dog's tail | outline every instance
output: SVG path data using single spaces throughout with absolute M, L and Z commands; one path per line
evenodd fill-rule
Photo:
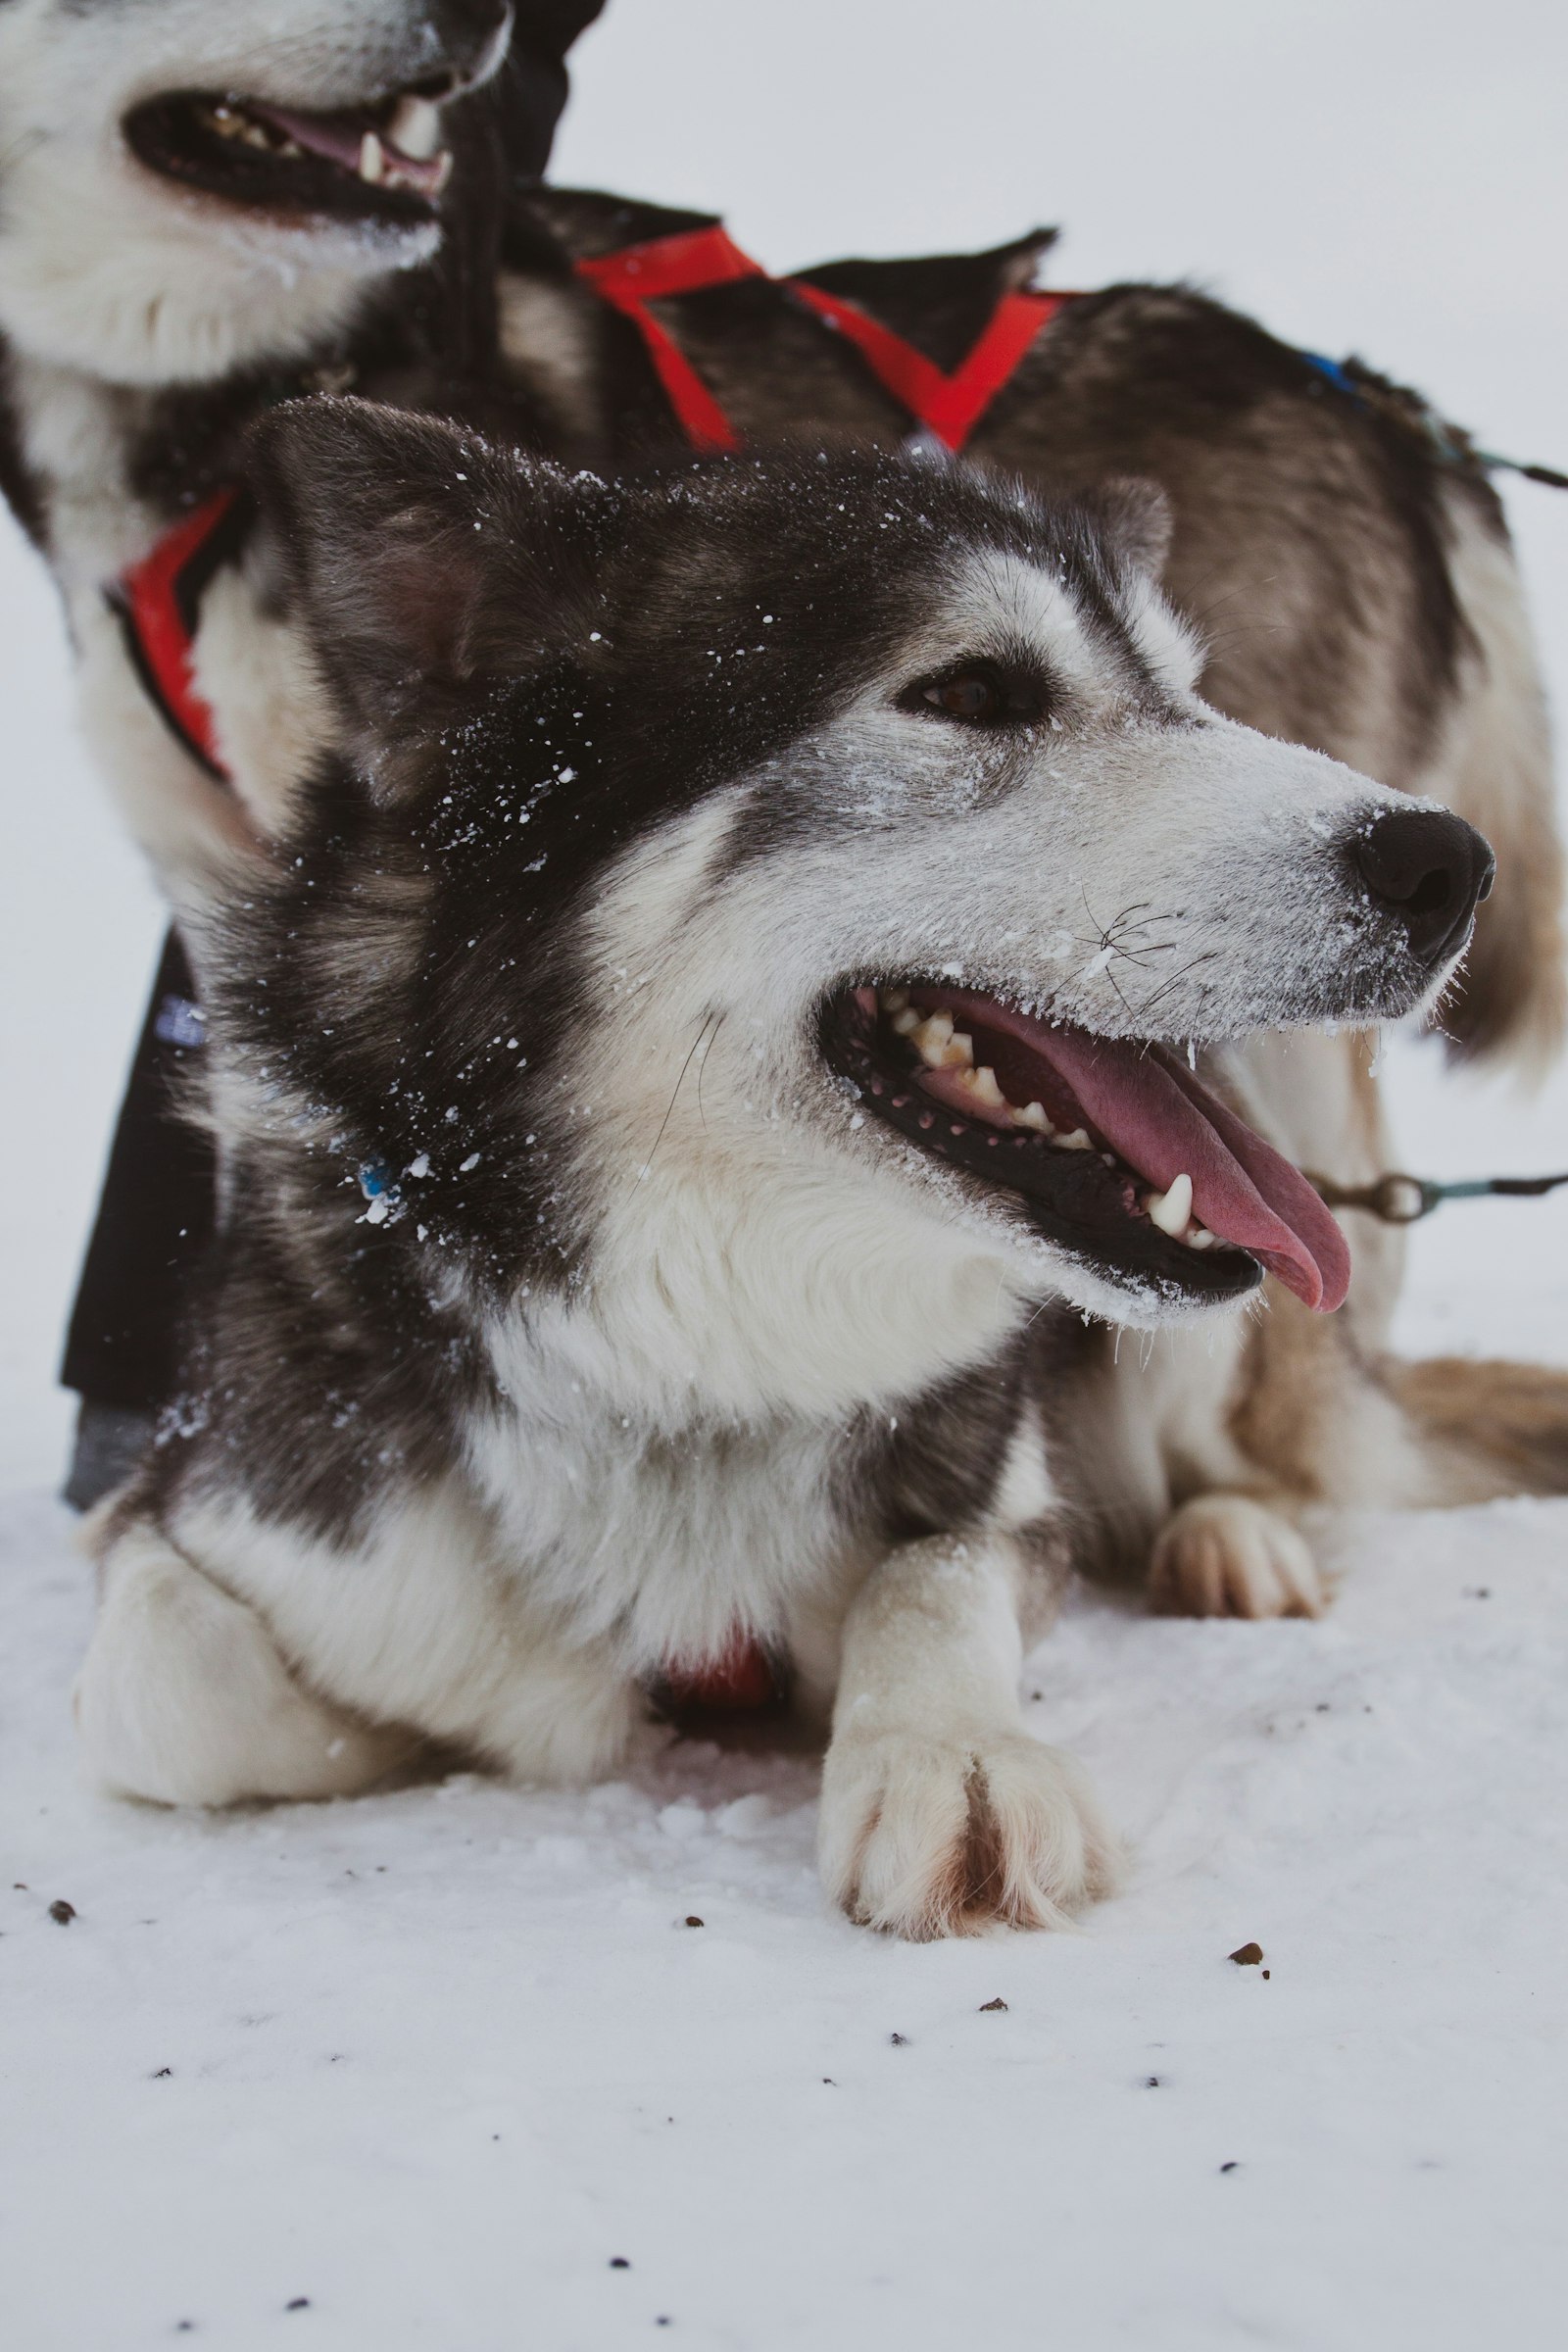
M 1438 1505 L 1459 1505 L 1518 1494 L 1541 1496 L 1568 1494 L 1568 1371 L 1509 1361 L 1448 1357 L 1406 1362 L 1389 1358 L 1382 1365 L 1384 1383 L 1402 1412 L 1422 1466 L 1422 1501 Z

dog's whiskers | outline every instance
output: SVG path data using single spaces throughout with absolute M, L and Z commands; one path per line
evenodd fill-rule
M 716 1014 L 710 1012 L 705 1015 L 696 1039 L 683 1063 L 654 1145 L 646 1160 L 638 1170 L 639 1180 L 648 1176 L 672 1115 L 686 1076 L 711 1026 L 714 1036 L 724 1017 L 723 1011 Z

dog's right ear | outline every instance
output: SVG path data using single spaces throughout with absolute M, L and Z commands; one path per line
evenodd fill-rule
M 528 674 L 589 641 L 599 612 L 598 562 L 616 501 L 600 482 L 491 445 L 452 424 L 352 399 L 310 399 L 274 410 L 250 432 L 248 469 L 283 603 L 303 610 L 316 659 L 340 707 L 353 750 L 373 777 L 385 752 L 411 737 L 426 738 L 506 679 Z

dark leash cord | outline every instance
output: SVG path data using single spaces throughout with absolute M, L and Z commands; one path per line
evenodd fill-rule
M 1302 348 L 1298 356 L 1355 406 L 1384 415 L 1426 438 L 1441 463 L 1477 466 L 1488 471 L 1507 471 L 1551 488 L 1568 491 L 1568 473 L 1543 465 L 1524 462 L 1478 447 L 1464 430 L 1434 415 L 1419 399 L 1383 380 L 1354 361 L 1341 363 Z
M 1392 1171 L 1363 1186 L 1347 1186 L 1305 1170 L 1307 1180 L 1330 1208 L 1358 1208 L 1391 1225 L 1407 1225 L 1422 1220 L 1447 1200 L 1488 1197 L 1539 1198 L 1568 1184 L 1568 1173 L 1532 1177 L 1496 1177 L 1445 1183 Z

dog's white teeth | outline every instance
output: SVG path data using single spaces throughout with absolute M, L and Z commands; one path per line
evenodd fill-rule
M 288 160 L 302 159 L 305 151 L 297 142 L 290 138 L 285 140 L 277 151 L 280 156 Z
M 916 1008 L 907 1006 L 892 1015 L 891 1025 L 897 1035 L 908 1037 L 922 1025 L 923 1016 Z
M 378 185 L 384 180 L 386 173 L 385 152 L 379 136 L 373 131 L 367 131 L 362 138 L 358 169 L 359 177 L 368 184 Z
M 410 96 L 400 100 L 387 124 L 387 140 L 395 148 L 413 160 L 427 161 L 435 155 L 440 143 L 440 116 L 438 108 L 428 100 Z
M 1054 1140 L 1057 1148 L 1075 1151 L 1088 1151 L 1093 1149 L 1092 1140 L 1086 1130 L 1080 1127 L 1070 1132 L 1056 1136 Z
M 1196 1250 L 1203 1250 L 1215 1246 L 1216 1237 L 1213 1233 L 1200 1225 L 1192 1224 L 1181 1238 L 1186 1246 Z
M 909 1004 L 909 995 L 907 990 L 903 988 L 892 988 L 880 991 L 880 1003 L 882 1010 L 890 1016 L 903 1012 Z
M 1193 1187 L 1190 1175 L 1181 1172 L 1165 1193 L 1149 1195 L 1146 1204 L 1152 1222 L 1170 1237 L 1179 1238 L 1184 1234 L 1191 1218 L 1193 1203 Z
M 431 193 L 438 195 L 444 190 L 451 178 L 454 168 L 454 156 L 451 150 L 446 150 L 441 153 L 436 166 L 436 172 Z
M 1021 1108 L 1014 1106 L 1012 1110 L 1013 1123 L 1017 1126 L 1028 1128 L 1046 1135 L 1053 1134 L 1052 1124 L 1042 1105 L 1036 1101 Z
M 955 1032 L 944 1051 L 941 1066 L 962 1070 L 973 1069 L 973 1046 L 971 1038 L 963 1033 Z
M 976 1102 L 992 1110 L 1006 1109 L 1006 1100 L 998 1083 L 994 1072 L 990 1067 L 982 1065 L 967 1076 L 968 1089 Z
M 926 1016 L 908 1034 L 924 1061 L 933 1068 L 945 1066 L 946 1051 L 954 1035 L 954 1023 L 951 1014 L 938 1010 Z

